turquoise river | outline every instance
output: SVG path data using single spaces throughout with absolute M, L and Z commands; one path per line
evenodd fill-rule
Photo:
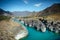
M 18 20 L 14 20 L 17 22 L 23 25 L 27 28 L 28 32 L 28 36 L 24 38 L 20 39 L 21 40 L 60 40 L 60 35 L 59 35 L 47 30 L 47 31 L 43 33 L 44 32 L 38 31 L 35 29 L 28 26 L 26 26 L 19 21 Z

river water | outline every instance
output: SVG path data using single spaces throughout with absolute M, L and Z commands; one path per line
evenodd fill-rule
M 40 31 L 37 31 L 36 29 L 26 26 L 25 26 L 27 29 L 29 33 L 28 36 L 20 40 L 60 40 L 60 36 L 59 35 L 49 31 L 44 32 L 44 33 Z
M 28 36 L 24 38 L 20 39 L 21 40 L 60 40 L 60 35 L 54 33 L 47 30 L 47 31 L 43 33 L 44 32 L 38 31 L 35 29 L 28 26 L 26 26 L 23 24 L 21 25 L 23 25 L 27 28 L 28 32 Z M 22 23 L 20 21 L 17 23 Z

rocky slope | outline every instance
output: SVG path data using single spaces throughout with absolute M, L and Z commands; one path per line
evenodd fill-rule
M 26 33 L 26 30 L 19 24 L 15 22 L 13 20 L 5 21 L 5 20 L 4 21 L 0 21 L 0 40 L 16 40 L 17 38 L 14 37 L 18 35 L 18 33 L 21 33 L 19 34 L 21 37 L 22 35 L 24 36 L 23 34 L 25 34 Z M 20 34 L 22 34 L 21 36 Z M 23 33 L 22 33 L 23 32 Z M 25 32 L 25 33 L 24 33 Z
M 43 17 L 48 20 L 48 19 L 51 20 L 49 19 L 56 20 L 56 19 L 60 20 L 60 3 L 56 3 L 51 6 L 42 11 L 36 14 L 38 15 L 35 16 L 42 17 Z
M 60 14 L 60 3 L 56 3 L 54 4 L 49 7 L 45 9 L 41 12 L 37 13 L 39 14 L 41 14 L 37 16 L 46 16 L 54 14 Z
M 0 21 L 0 40 L 15 40 L 14 35 L 11 31 L 13 27 L 14 29 L 14 25 L 15 26 L 19 25 L 12 22 L 2 21 Z

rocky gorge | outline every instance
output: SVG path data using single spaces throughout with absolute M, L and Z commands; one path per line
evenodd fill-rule
M 60 33 L 60 21 L 49 21 L 45 19 L 40 19 L 42 18 L 35 20 L 34 19 L 26 20 L 20 20 L 24 25 L 35 28 L 37 30 L 44 32 L 47 30 L 51 31 L 55 33 Z

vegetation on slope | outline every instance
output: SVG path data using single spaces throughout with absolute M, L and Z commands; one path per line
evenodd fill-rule
M 0 15 L 0 21 L 4 20 L 8 20 L 6 21 L 10 20 L 11 17 Z
M 9 31 L 9 28 L 14 27 L 10 24 L 7 23 L 11 23 L 9 22 L 11 17 L 7 14 L 10 14 L 6 11 L 4 11 L 4 10 L 0 8 L 0 40 L 15 40 L 13 33 Z M 4 15 L 5 14 L 7 15 Z
M 8 21 L 2 20 L 4 21 L 0 21 L 0 40 L 15 40 L 15 38 L 14 38 L 16 34 L 17 33 L 19 32 L 15 30 L 21 26 L 17 23 L 10 20 Z M 22 29 L 22 28 L 21 27 L 21 29 Z

